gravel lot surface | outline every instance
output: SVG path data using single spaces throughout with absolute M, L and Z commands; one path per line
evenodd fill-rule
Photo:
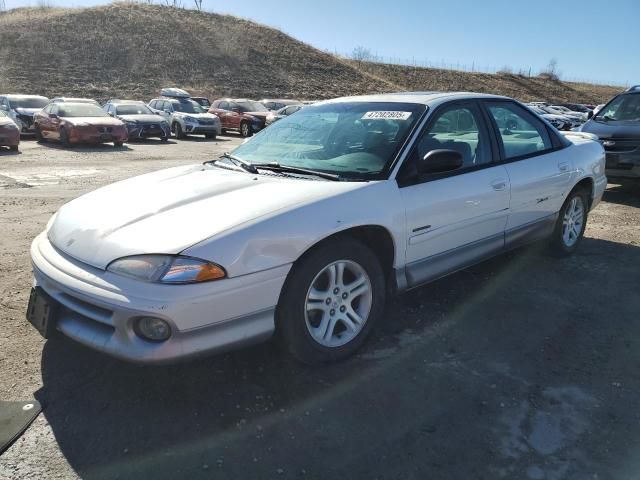
M 384 324 L 356 358 L 323 369 L 309 369 L 294 362 L 273 342 L 221 356 L 168 367 L 137 367 L 104 357 L 66 339 L 44 342 L 23 317 L 31 281 L 28 253 L 30 242 L 61 203 L 99 186 L 137 174 L 175 165 L 203 161 L 232 148 L 241 139 L 230 136 L 213 141 L 198 140 L 136 143 L 117 150 L 110 146 L 62 149 L 25 140 L 20 155 L 0 150 L 0 399 L 8 400 L 38 398 L 45 410 L 21 438 L 0 457 L 0 479 L 102 478 L 107 479 L 266 479 L 270 478 L 355 479 L 637 479 L 640 468 L 640 396 L 640 183 L 610 184 L 602 204 L 591 213 L 585 239 L 575 257 L 559 260 L 549 257 L 539 248 L 521 249 L 406 294 L 390 303 Z

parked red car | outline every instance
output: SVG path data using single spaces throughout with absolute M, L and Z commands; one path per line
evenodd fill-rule
M 20 140 L 20 129 L 16 124 L 4 111 L 0 110 L 0 146 L 8 146 L 13 151 L 17 151 Z
M 264 128 L 267 116 L 270 112 L 266 107 L 259 102 L 245 99 L 231 99 L 227 98 L 214 101 L 208 111 L 213 114 L 217 115 L 220 119 L 223 133 L 227 130 L 236 130 L 244 137 L 248 137 Z
M 128 140 L 127 128 L 121 120 L 111 117 L 99 106 L 89 103 L 52 103 L 34 115 L 34 128 L 38 141 L 57 140 L 64 146 L 81 143 L 108 143 L 113 142 L 114 146 L 119 147 Z

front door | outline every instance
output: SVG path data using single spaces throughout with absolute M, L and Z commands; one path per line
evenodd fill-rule
M 508 215 L 510 196 L 510 185 L 505 166 L 492 163 L 494 148 L 479 108 L 475 102 L 448 104 L 436 110 L 403 166 L 398 177 L 406 214 L 406 279 L 409 287 L 434 279 L 497 253 L 504 247 L 504 231 Z M 463 164 L 459 169 L 446 173 L 421 175 L 417 173 L 417 162 L 430 151 L 438 149 L 456 150 L 463 156 Z

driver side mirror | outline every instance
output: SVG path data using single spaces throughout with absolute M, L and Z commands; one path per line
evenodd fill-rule
M 47 116 L 49 116 L 49 118 L 53 119 L 57 119 L 58 117 L 58 115 L 54 113 L 51 113 Z
M 445 149 L 436 149 L 428 152 L 418 163 L 418 172 L 421 174 L 428 174 L 449 172 L 460 168 L 463 164 L 463 158 L 461 153 L 455 150 Z
M 236 107 L 235 107 L 231 109 L 232 112 L 240 114 L 238 113 L 240 113 L 240 109 Z
M 589 111 L 587 114 L 587 119 L 589 119 L 593 118 L 594 114 L 594 112 L 593 111 Z

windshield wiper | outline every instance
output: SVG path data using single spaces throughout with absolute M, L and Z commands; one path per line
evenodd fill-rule
M 251 163 L 227 152 L 226 152 L 219 158 L 226 158 L 232 161 L 236 165 L 240 166 L 242 168 L 247 172 L 255 174 L 259 173 L 254 164 Z M 218 160 L 214 160 L 209 162 L 204 163 L 213 163 Z
M 276 162 L 269 162 L 271 163 L 256 164 L 252 164 L 252 166 L 266 170 L 277 171 L 275 172 L 295 173 L 317 176 L 326 179 L 336 181 L 340 181 L 341 177 L 338 175 L 310 169 L 295 167 L 286 165 L 282 165 Z

